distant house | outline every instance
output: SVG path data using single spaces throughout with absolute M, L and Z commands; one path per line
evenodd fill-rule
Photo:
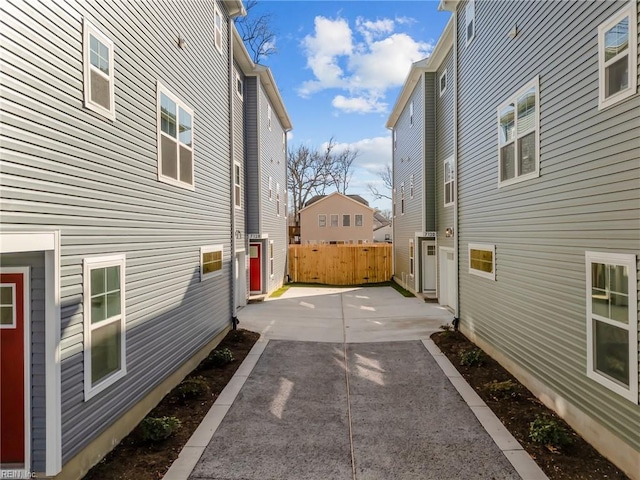
M 329 195 L 317 196 L 307 201 L 304 208 L 299 211 L 301 244 L 342 244 L 346 243 L 353 244 L 373 242 L 373 215 L 374 209 L 368 206 L 368 202 L 359 195 L 345 195 L 335 192 Z
M 244 239 L 237 253 L 237 264 L 242 271 L 238 278 L 248 278 L 248 290 L 243 288 L 251 294 L 267 294 L 281 286 L 284 281 L 288 245 L 286 184 L 287 174 L 287 144 L 286 133 L 292 126 L 274 79 L 269 68 L 252 62 L 237 31 L 234 26 L 234 88 L 235 92 L 234 129 L 234 173 L 237 183 L 235 188 L 241 192 L 235 203 L 236 235 Z M 248 249 L 249 255 L 248 272 L 244 252 Z
M 384 242 L 388 243 L 392 241 L 393 237 L 392 232 L 392 221 L 386 218 L 376 211 L 374 212 L 373 225 L 373 241 L 377 243 Z

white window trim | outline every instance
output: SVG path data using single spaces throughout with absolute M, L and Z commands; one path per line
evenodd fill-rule
M 238 99 L 243 100 L 243 86 L 244 84 L 242 79 L 238 71 L 234 68 L 235 80 L 235 85 L 236 95 L 240 98 Z M 238 89 L 238 84 L 240 84 L 240 89 Z
M 497 136 L 498 158 L 498 188 L 526 181 L 540 176 L 540 95 L 539 76 L 536 76 L 533 80 L 529 82 L 512 95 L 497 107 Z M 517 112 L 517 100 L 520 95 L 535 86 L 536 96 L 536 101 L 535 124 L 534 131 L 536 132 L 535 139 L 535 170 L 527 174 L 514 177 L 514 178 L 502 181 L 501 178 L 501 161 L 500 152 L 501 148 L 500 139 L 500 111 L 510 104 L 514 104 Z M 518 151 L 516 143 L 521 137 L 517 137 L 517 114 L 516 116 L 516 122 L 514 126 L 516 133 L 513 141 L 514 143 L 515 166 L 517 169 L 518 161 Z
M 269 259 L 270 265 L 269 263 L 270 274 L 270 278 L 274 278 L 275 274 L 274 261 L 274 240 L 270 240 L 269 243 Z
M 456 195 L 456 177 L 454 155 L 444 160 L 445 167 L 443 171 L 443 197 L 444 207 L 449 207 L 455 205 Z M 451 162 L 452 166 L 452 178 L 448 183 L 446 180 L 446 164 Z M 447 184 L 452 184 L 452 201 L 448 203 L 446 201 L 446 188 Z
M 157 159 L 158 181 L 176 186 L 185 189 L 195 191 L 195 168 L 196 164 L 195 149 L 195 127 L 196 121 L 194 111 L 158 81 L 157 82 L 156 115 L 157 129 Z M 165 95 L 175 102 L 177 110 L 176 122 L 177 122 L 176 128 L 179 129 L 179 109 L 181 108 L 191 115 L 192 127 L 191 148 L 179 142 L 179 137 L 175 139 L 178 145 L 190 148 L 192 155 L 192 167 L 191 171 L 192 175 L 191 184 L 162 175 L 162 161 L 161 142 L 160 140 L 162 135 L 167 136 L 161 129 L 161 94 Z M 178 162 L 177 168 L 178 176 L 180 171 L 180 166 Z M 179 163 L 179 151 L 177 157 Z
M 600 252 L 586 252 L 585 254 L 586 272 L 586 299 L 587 361 L 587 377 L 593 380 L 637 405 L 638 401 L 638 320 L 636 307 L 637 303 L 637 273 L 636 254 L 620 254 Z M 591 297 L 592 285 L 591 263 L 599 263 L 626 266 L 629 272 L 629 319 L 626 325 L 611 319 L 593 314 Z M 595 370 L 593 340 L 594 342 L 593 327 L 594 318 L 599 321 L 623 329 L 627 329 L 629 333 L 629 389 Z
M 414 239 L 409 239 L 409 271 L 410 269 L 409 276 L 414 279 L 415 269 L 415 246 Z M 411 253 L 413 249 L 413 256 Z
M 340 226 L 340 218 L 339 214 L 330 214 L 329 220 L 330 220 L 329 226 L 334 228 L 339 228 Z M 332 222 L 332 217 L 334 216 L 338 217 L 337 218 L 336 226 L 334 227 L 333 227 Z
M 83 21 L 83 64 L 84 70 L 83 74 L 84 90 L 84 106 L 88 109 L 110 119 L 114 122 L 116 117 L 115 108 L 115 87 L 114 54 L 115 52 L 114 43 L 94 26 L 85 18 Z M 93 68 L 90 63 L 90 35 L 92 35 L 109 48 L 109 85 L 110 109 L 106 109 L 102 106 L 91 101 L 91 91 L 90 72 Z M 106 77 L 103 72 L 96 70 L 96 72 L 102 76 Z
M 125 254 L 83 258 L 83 296 L 84 332 L 84 401 L 89 400 L 115 383 L 126 375 L 126 294 L 125 290 L 126 260 Z M 91 270 L 99 268 L 111 267 L 112 266 L 120 266 L 120 281 L 121 311 L 119 320 L 106 320 L 95 325 L 91 325 Z M 91 351 L 92 345 L 91 340 L 92 330 L 120 320 L 121 334 L 121 369 L 107 377 L 94 386 L 91 386 Z
M 405 187 L 404 182 L 402 182 L 400 188 L 400 199 L 401 215 L 405 215 Z
M 268 197 L 271 202 L 273 199 L 273 180 L 271 176 L 269 176 L 268 181 L 268 192 L 269 196 Z
M 354 226 L 357 227 L 362 227 L 364 224 L 363 219 L 364 221 L 364 215 L 362 214 L 354 214 Z M 358 225 L 357 217 L 360 217 L 360 225 Z
M 17 309 L 16 292 L 15 283 L 2 283 L 0 286 L 3 287 L 11 287 L 12 297 L 11 304 L 2 304 L 2 306 L 12 306 L 12 324 L 0 324 L 0 329 L 17 329 Z
M 224 253 L 222 243 L 217 245 L 204 246 L 200 248 L 200 255 L 199 259 L 200 271 L 200 282 L 222 275 L 224 268 Z M 221 252 L 221 256 L 222 268 L 219 270 L 205 274 L 203 271 L 204 267 L 202 262 L 203 254 L 206 253 L 217 252 Z
M 270 104 L 268 104 L 267 107 L 267 125 L 269 130 L 271 131 L 272 129 L 272 109 Z
M 241 166 L 238 162 L 234 162 L 234 173 L 233 171 L 234 179 L 234 205 L 236 209 L 242 209 L 242 171 Z M 239 174 L 236 180 L 236 169 L 238 169 Z M 238 191 L 239 195 L 236 195 L 236 190 Z
M 392 195 L 393 199 L 392 208 L 392 215 L 394 219 L 396 217 L 397 199 L 397 192 L 396 188 L 393 188 L 393 192 Z
M 487 244 L 480 244 L 470 243 L 468 246 L 468 256 L 469 268 L 468 266 L 469 273 L 478 276 L 489 279 L 495 281 L 496 279 L 496 273 L 495 264 L 496 260 L 495 249 L 495 245 Z M 492 273 L 485 272 L 471 268 L 471 249 L 475 250 L 492 251 Z
M 343 214 L 341 215 L 342 219 L 342 227 L 347 228 L 351 228 L 352 224 L 351 219 L 351 214 Z M 345 217 L 348 217 L 349 219 L 349 225 L 344 225 Z
M 599 110 L 607 108 L 637 93 L 637 70 L 638 66 L 637 59 L 637 24 L 636 1 L 632 0 L 627 7 L 622 9 L 598 27 L 598 59 L 599 81 Z M 608 98 L 605 98 L 605 81 L 604 36 L 605 32 L 618 23 L 627 15 L 629 18 L 629 45 L 627 53 L 629 60 L 629 87 L 615 94 Z M 614 63 L 615 57 L 609 63 Z
M 280 187 L 279 183 L 276 183 L 276 213 L 279 218 L 280 215 Z
M 410 103 L 410 127 L 413 127 L 414 123 L 414 103 L 412 100 Z
M 414 174 L 412 174 L 410 175 L 409 188 L 409 195 L 410 199 L 413 199 L 414 197 Z
M 394 127 L 393 132 L 393 149 L 394 151 L 397 150 L 397 131 Z
M 466 41 L 465 45 L 467 46 L 474 40 L 476 35 L 475 8 L 475 0 L 469 0 L 465 8 L 465 33 L 464 33 Z M 469 17 L 473 23 L 473 31 L 471 37 L 467 37 L 468 33 Z M 469 15 L 470 9 L 471 11 L 471 15 Z
M 218 7 L 217 2 L 213 2 L 214 4 L 214 44 L 218 51 L 222 54 L 223 52 L 223 47 L 222 43 L 223 43 L 222 27 L 224 23 L 224 20 Z M 217 15 L 220 19 L 220 27 L 219 30 L 216 21 Z M 215 39 L 217 38 L 216 33 L 220 33 L 219 34 L 220 41 L 219 42 Z
M 327 215 L 325 214 L 318 214 L 318 228 L 326 228 L 327 226 Z M 320 222 L 320 217 L 324 217 L 324 227 Z
M 446 92 L 448 85 L 447 69 L 445 67 L 445 69 L 441 75 L 440 75 L 438 84 L 440 93 L 439 92 L 440 98 Z M 445 80 L 445 86 L 443 90 L 442 88 L 442 81 L 443 77 Z

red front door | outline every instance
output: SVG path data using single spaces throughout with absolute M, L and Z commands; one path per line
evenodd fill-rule
M 24 351 L 24 273 L 1 273 L 0 278 L 0 410 L 0 463 L 24 463 L 25 459 L 25 418 Z
M 250 288 L 251 292 L 262 292 L 261 281 L 261 244 L 250 244 L 249 248 L 250 252 Z

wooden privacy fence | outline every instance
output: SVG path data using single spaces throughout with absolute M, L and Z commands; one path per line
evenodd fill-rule
M 292 282 L 313 283 L 336 285 L 357 285 L 361 284 L 385 282 L 390 280 L 392 275 L 392 244 L 360 244 L 356 245 L 347 244 L 343 245 L 289 245 L 288 273 Z

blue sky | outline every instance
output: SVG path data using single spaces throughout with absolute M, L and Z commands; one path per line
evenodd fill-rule
M 368 194 L 367 183 L 380 182 L 376 172 L 391 161 L 391 136 L 385 124 L 412 63 L 429 55 L 449 19 L 450 13 L 437 11 L 438 1 L 423 1 L 353 0 L 349 1 L 299 0 L 295 1 L 261 0 L 251 14 L 271 13 L 277 53 L 260 61 L 271 68 L 294 126 L 289 144 L 294 147 L 302 143 L 318 148 L 333 136 L 339 147 L 357 148 L 361 154 L 357 160 L 348 193 L 361 194 L 375 207 L 383 209 L 392 207 L 388 201 L 376 201 Z

